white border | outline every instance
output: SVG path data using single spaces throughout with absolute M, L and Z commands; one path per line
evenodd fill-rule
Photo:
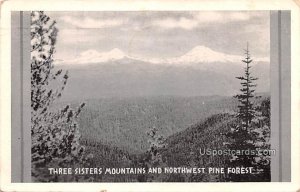
M 139 0 L 124 0 L 120 1 L 112 0 L 97 0 L 68 0 L 64 1 L 50 0 L 47 1 L 43 0 L 35 1 L 31 0 L 15 1 L 4 1 L 1 5 L 1 43 L 0 56 L 1 60 L 0 71 L 0 140 L 1 147 L 0 163 L 0 191 L 105 191 L 184 191 L 274 191 L 295 191 L 300 190 L 300 155 L 299 112 L 300 106 L 299 97 L 300 89 L 299 76 L 300 68 L 299 61 L 300 23 L 300 19 L 299 8 L 295 2 L 291 0 L 259 0 L 255 1 L 247 0 L 187 0 L 183 1 L 175 0 L 157 1 L 147 0 L 143 1 Z M 291 137 L 292 143 L 291 147 L 292 153 L 292 182 L 284 183 L 273 182 L 271 183 L 170 183 L 66 183 L 36 183 L 32 184 L 26 183 L 11 183 L 11 158 L 10 154 L 11 150 L 11 133 L 10 129 L 11 125 L 11 87 L 10 54 L 11 46 L 10 11 L 30 11 L 32 10 L 59 11 L 108 11 L 117 10 L 123 11 L 162 10 L 260 10 L 291 10 L 292 42 L 291 76 L 292 86 L 291 84 L 292 96 L 291 100 L 292 106 L 292 133 Z

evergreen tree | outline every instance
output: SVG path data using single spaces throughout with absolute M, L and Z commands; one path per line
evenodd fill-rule
M 77 164 L 87 163 L 88 158 L 84 153 L 84 147 L 79 142 L 80 136 L 76 119 L 84 106 L 82 103 L 75 111 L 68 105 L 59 110 L 53 110 L 53 102 L 60 97 L 67 83 L 68 77 L 68 73 L 61 70 L 54 71 L 53 58 L 58 30 L 55 26 L 56 22 L 51 20 L 43 11 L 32 11 L 31 15 L 31 99 L 31 131 L 32 145 L 31 149 L 32 173 L 33 179 L 37 181 L 68 181 L 76 179 L 69 175 L 65 176 L 50 175 L 47 168 L 50 167 L 56 168 L 61 167 L 71 167 Z
M 256 139 L 254 143 L 256 149 L 261 151 L 264 150 L 270 150 L 270 98 L 268 97 L 269 98 L 264 98 L 260 104 L 255 107 L 256 114 L 252 121 L 251 129 L 256 135 Z M 259 181 L 262 181 L 267 182 L 271 180 L 270 169 L 270 163 L 271 159 L 270 154 L 266 153 L 266 154 L 261 153 L 260 155 L 255 158 L 255 164 L 257 164 L 257 172 L 256 176 Z
M 263 102 L 257 106 L 254 106 L 253 99 L 255 91 L 254 87 L 257 85 L 253 82 L 258 79 L 252 76 L 250 70 L 252 60 L 249 53 L 248 43 L 245 52 L 245 58 L 242 62 L 246 64 L 244 76 L 236 77 L 237 79 L 241 80 L 241 84 L 242 88 L 240 89 L 241 93 L 235 96 L 238 100 L 240 104 L 238 107 L 238 111 L 236 116 L 238 121 L 237 125 L 227 134 L 231 140 L 227 146 L 230 149 L 235 151 L 239 150 L 241 153 L 232 156 L 228 164 L 232 167 L 253 167 L 253 174 L 232 174 L 228 176 L 227 180 L 232 181 L 265 181 L 269 179 L 268 172 L 269 174 L 269 158 L 263 155 L 259 155 L 257 152 L 258 149 L 267 149 L 269 140 L 269 126 L 268 122 L 270 117 L 266 113 L 266 108 L 269 108 L 268 102 Z
M 165 158 L 164 160 L 160 151 L 165 148 L 166 148 L 165 138 L 161 135 L 158 134 L 158 131 L 156 127 L 151 127 L 147 132 L 148 137 L 149 149 L 147 150 L 145 162 L 146 168 L 157 167 L 166 167 L 166 161 Z M 164 174 L 157 175 L 153 175 L 149 174 L 147 177 L 147 181 L 162 181 L 166 179 Z
M 250 127 L 252 120 L 255 116 L 255 112 L 252 99 L 254 96 L 255 89 L 253 88 L 256 86 L 253 82 L 258 79 L 251 76 L 250 67 L 251 69 L 250 63 L 253 61 L 250 57 L 248 44 L 247 42 L 247 47 L 245 51 L 245 57 L 242 61 L 245 65 L 245 71 L 244 76 L 236 77 L 237 79 L 241 80 L 241 84 L 242 88 L 240 89 L 241 93 L 235 96 L 238 100 L 240 104 L 238 106 L 238 111 L 236 116 L 238 120 L 238 124 L 227 134 L 231 140 L 229 143 L 228 148 L 232 150 L 244 150 L 255 151 L 255 147 L 254 143 L 256 138 L 255 137 L 255 133 L 252 132 Z M 253 167 L 255 161 L 256 156 L 251 154 L 247 154 L 243 153 L 243 154 L 232 155 L 229 165 L 232 167 Z M 249 181 L 253 180 L 253 176 L 251 174 L 247 174 L 241 175 L 232 174 L 228 176 L 228 181 Z
M 166 143 L 165 145 L 164 141 L 165 140 L 163 136 L 158 134 L 158 130 L 154 127 L 147 132 L 147 134 L 149 137 L 148 142 L 150 145 L 148 150 L 146 151 L 150 154 L 151 164 L 155 165 L 161 161 L 162 161 L 161 155 L 159 151 L 159 149 L 166 147 Z
M 249 49 L 248 43 L 247 42 L 247 47 L 245 51 L 246 56 L 244 60 L 241 61 L 246 64 L 244 76 L 236 77 L 237 79 L 241 80 L 241 82 L 242 88 L 240 89 L 241 93 L 236 95 L 235 97 L 239 100 L 240 104 L 238 107 L 239 109 L 237 116 L 242 122 L 242 129 L 248 129 L 250 123 L 254 116 L 255 112 L 253 105 L 253 103 L 251 100 L 254 96 L 255 89 L 253 88 L 257 86 L 253 82 L 259 78 L 252 77 L 250 71 L 252 59 L 250 58 Z

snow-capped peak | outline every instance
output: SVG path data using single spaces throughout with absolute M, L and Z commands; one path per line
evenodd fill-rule
M 213 50 L 207 47 L 203 46 L 197 46 L 195 47 L 188 52 L 189 54 L 193 53 L 206 52 L 215 52 Z
M 126 57 L 126 54 L 119 49 L 115 48 L 107 52 L 98 52 L 97 50 L 91 49 L 81 52 L 79 56 L 73 59 L 66 61 L 60 62 L 63 64 L 67 63 L 70 64 L 76 64 L 95 63 L 101 63 L 111 61 L 118 60 L 122 59 Z
M 122 58 L 126 56 L 126 55 L 123 51 L 117 48 L 112 49 L 111 51 L 107 52 L 107 54 L 113 56 L 111 57 L 119 58 L 117 57 Z
M 83 52 L 78 56 L 73 59 L 65 61 L 59 62 L 59 64 L 75 64 L 98 63 L 104 63 L 106 62 L 120 60 L 125 58 L 137 60 L 154 64 L 168 64 L 173 65 L 171 64 L 177 65 L 176 64 L 181 66 L 186 65 L 204 63 L 211 63 L 215 62 L 224 63 L 230 62 L 231 63 L 240 63 L 243 57 L 244 56 L 234 55 L 228 54 L 216 51 L 204 46 L 196 46 L 185 54 L 181 55 L 183 56 L 161 59 L 163 58 L 149 58 L 130 56 L 126 54 L 121 50 L 117 48 L 115 48 L 107 52 L 98 52 L 97 50 L 91 49 Z M 268 58 L 256 58 L 255 61 L 268 61 Z
M 195 63 L 202 62 L 206 63 L 215 62 L 237 62 L 241 60 L 242 58 L 241 56 L 233 55 L 231 55 L 215 51 L 207 47 L 203 46 L 197 46 L 195 47 L 185 54 L 177 58 L 173 58 L 169 60 L 169 62 L 178 63 Z

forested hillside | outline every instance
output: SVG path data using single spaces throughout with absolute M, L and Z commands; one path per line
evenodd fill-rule
M 205 116 L 201 116 L 197 122 L 173 133 L 169 132 L 164 142 L 166 146 L 158 150 L 161 155 L 162 162 L 156 165 L 158 167 L 185 167 L 189 168 L 196 167 L 227 167 L 230 156 L 216 155 L 217 156 L 200 154 L 200 150 L 212 149 L 221 150 L 227 149 L 226 144 L 231 141 L 226 135 L 231 129 L 237 125 L 237 120 L 234 114 L 227 112 L 224 107 L 223 112 L 219 111 L 218 113 Z M 149 138 L 146 133 L 146 127 L 132 131 L 128 128 L 126 138 L 132 138 L 144 144 L 144 150 L 137 151 L 129 150 L 133 147 L 130 139 L 119 142 L 131 147 L 119 147 L 115 142 L 115 145 L 105 144 L 105 139 L 101 140 L 96 138 L 103 138 L 100 131 L 93 135 L 93 139 L 90 139 L 92 132 L 83 136 L 80 142 L 86 146 L 87 152 L 95 155 L 91 162 L 91 167 L 111 167 L 115 168 L 128 167 L 151 167 L 151 160 L 149 160 L 149 154 L 147 150 L 149 147 Z M 173 181 L 181 182 L 186 181 L 190 182 L 205 181 L 216 182 L 225 181 L 227 175 L 221 174 L 205 174 L 177 174 L 143 175 L 97 175 L 93 177 L 95 181 L 112 181 L 116 182 L 133 181 L 166 181 L 164 182 Z M 215 106 L 221 105 L 224 101 L 229 102 L 229 99 L 210 99 L 211 107 L 217 108 Z M 255 104 L 258 105 L 263 101 L 268 98 L 268 95 L 255 99 Z M 159 129 L 159 134 L 162 134 L 163 129 Z M 113 133 L 108 133 L 101 131 L 104 135 Z M 145 105 L 145 100 L 141 98 L 140 102 L 143 101 Z M 119 133 L 115 130 L 114 135 Z M 134 131 L 139 131 L 139 133 L 134 133 Z M 165 115 L 171 115 L 169 114 L 162 113 Z M 205 114 L 204 110 L 201 114 Z
M 208 118 L 204 121 L 196 124 L 181 132 L 171 136 L 167 138 L 166 142 L 168 146 L 162 153 L 163 157 L 165 157 L 169 166 L 176 167 L 226 167 L 226 161 L 228 161 L 229 156 L 225 156 L 201 155 L 199 150 L 203 150 L 201 152 L 208 149 L 221 150 L 225 149 L 224 142 L 228 142 L 228 138 L 225 137 L 225 134 L 236 124 L 236 120 L 233 115 L 227 114 L 218 114 L 212 116 Z M 196 181 L 224 181 L 224 175 L 205 174 L 191 175 L 179 175 L 175 177 L 176 181 L 187 181 L 191 182 Z
M 228 114 L 217 114 L 219 115 L 214 115 L 190 127 L 185 130 L 171 136 L 166 139 L 166 148 L 160 150 L 165 163 L 161 167 L 167 166 L 170 167 L 220 167 L 225 166 L 226 157 L 218 156 L 202 156 L 198 153 L 200 148 L 207 149 L 207 148 L 216 149 L 224 149 L 223 142 L 227 141 L 223 134 L 226 133 L 235 122 L 233 116 Z M 133 167 L 139 167 L 143 166 L 147 167 L 146 156 L 147 158 L 147 153 L 133 154 L 127 151 L 114 147 L 104 145 L 100 142 L 81 139 L 81 143 L 85 145 L 88 152 L 94 154 L 91 163 L 91 167 L 106 167 L 110 168 Z M 179 182 L 183 181 L 187 181 L 191 182 L 196 181 L 222 181 L 223 176 L 210 174 L 162 174 L 153 180 L 158 181 L 175 181 Z M 149 175 L 94 175 L 93 180 L 98 182 L 105 181 L 123 182 L 126 181 L 150 181 L 153 179 L 153 175 Z
M 140 153 L 146 150 L 148 146 L 146 131 L 150 128 L 156 127 L 163 136 L 167 137 L 177 132 L 185 130 L 188 127 L 202 121 L 212 115 L 222 113 L 231 113 L 237 108 L 237 103 L 235 99 L 228 97 L 213 96 L 209 97 L 152 97 L 146 98 L 142 97 L 138 98 L 108 99 L 88 100 L 85 107 L 82 111 L 78 121 L 80 127 L 80 131 L 83 138 L 90 140 L 98 141 L 111 146 L 115 146 L 132 152 L 133 153 Z

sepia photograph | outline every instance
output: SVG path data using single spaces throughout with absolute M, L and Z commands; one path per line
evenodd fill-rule
M 179 9 L 180 2 L 174 3 L 174 9 L 167 7 L 168 3 L 155 6 L 144 2 L 133 8 L 129 4 L 119 10 L 110 8 L 111 3 L 103 4 L 104 8 L 92 9 L 92 1 L 88 8 L 80 8 L 83 2 L 77 1 L 70 10 L 64 3 L 59 9 L 34 6 L 24 9 L 5 7 L 3 15 L 9 16 L 9 20 L 2 22 L 1 27 L 3 43 L 9 42 L 10 46 L 6 51 L 1 42 L 2 60 L 1 84 L 7 79 L 8 94 L 1 92 L 1 125 L 7 131 L 1 130 L 1 169 L 10 175 L 0 181 L 7 191 L 16 190 L 14 186 L 20 184 L 64 186 L 78 185 L 80 190 L 98 183 L 97 191 L 171 190 L 178 191 L 185 189 L 197 190 L 198 186 L 237 184 L 287 185 L 296 188 L 295 182 L 298 177 L 294 170 L 299 166 L 296 141 L 297 137 L 295 117 L 296 107 L 295 64 L 295 16 L 300 14 L 286 5 L 256 8 L 219 8 L 195 9 L 190 6 Z M 9 113 L 5 113 L 5 107 L 9 107 Z M 117 186 L 110 189 L 106 186 Z M 176 189 L 175 185 L 182 186 Z M 200 7 L 199 2 L 194 3 Z
M 239 11 L 159 12 L 153 11 L 137 12 L 31 12 L 31 131 L 32 145 L 31 149 L 32 177 L 38 181 L 68 181 L 121 182 L 214 182 L 237 181 L 270 181 L 270 156 L 277 153 L 270 146 L 270 11 Z M 71 173 L 64 172 L 62 168 L 71 168 Z M 246 168 L 252 171 L 240 171 Z

